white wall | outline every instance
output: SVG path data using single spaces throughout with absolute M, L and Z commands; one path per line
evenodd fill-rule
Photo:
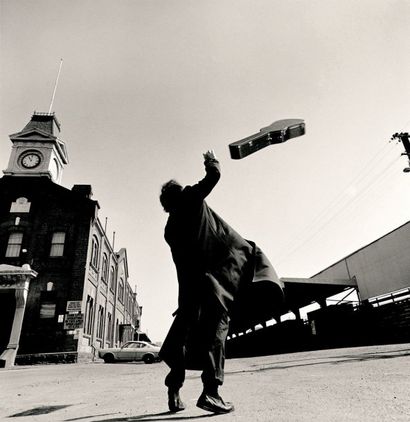
M 405 288 L 410 287 L 410 221 L 399 228 L 369 245 L 356 252 L 313 277 L 311 278 L 333 278 L 331 279 L 356 277 L 360 295 L 362 300 L 385 294 Z

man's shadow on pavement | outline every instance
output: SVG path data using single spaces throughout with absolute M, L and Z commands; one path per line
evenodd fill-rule
M 117 418 L 109 419 L 104 419 L 93 421 L 96 422 L 122 422 L 145 421 L 179 421 L 195 419 L 206 418 L 213 417 L 218 415 L 214 413 L 205 414 L 196 416 L 185 416 L 168 411 L 166 412 L 147 414 Z

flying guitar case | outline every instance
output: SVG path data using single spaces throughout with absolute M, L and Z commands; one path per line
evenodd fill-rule
M 241 159 L 261 149 L 273 144 L 283 143 L 289 139 L 305 134 L 305 124 L 303 119 L 285 119 L 277 121 L 266 127 L 261 129 L 259 133 L 250 136 L 238 141 L 229 144 L 230 155 L 232 159 Z

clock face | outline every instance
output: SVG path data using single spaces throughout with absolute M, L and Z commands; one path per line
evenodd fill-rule
M 23 167 L 30 169 L 37 167 L 40 163 L 41 161 L 41 157 L 38 153 L 32 152 L 28 153 L 25 153 L 21 158 L 21 163 Z

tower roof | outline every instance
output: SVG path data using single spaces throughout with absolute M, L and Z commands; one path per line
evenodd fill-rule
M 37 112 L 35 111 L 32 116 L 30 121 L 24 128 L 22 132 L 25 132 L 30 130 L 37 129 L 50 134 L 54 136 L 60 132 L 60 124 L 56 118 L 55 113 L 51 113 Z

